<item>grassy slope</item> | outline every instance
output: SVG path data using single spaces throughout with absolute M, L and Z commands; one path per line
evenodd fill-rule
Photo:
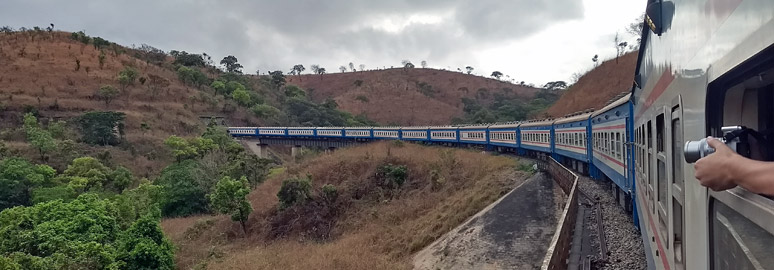
M 456 150 L 407 144 L 402 147 L 395 146 L 390 141 L 342 150 L 310 160 L 289 168 L 287 172 L 270 178 L 249 195 L 254 211 L 249 220 L 250 235 L 243 239 L 239 227 L 226 216 L 167 219 L 162 224 L 165 231 L 179 248 L 177 255 L 178 268 L 186 269 L 209 260 L 209 269 L 410 269 L 410 256 L 459 224 L 504 194 L 527 178 L 527 174 L 515 171 L 517 162 L 507 157 L 497 157 L 476 151 Z M 341 215 L 336 219 L 331 240 L 320 242 L 308 239 L 302 231 L 294 231 L 277 239 L 272 233 L 272 222 L 277 220 L 277 192 L 283 179 L 294 173 L 313 175 L 313 184 L 316 191 L 324 184 L 335 184 L 339 190 Z M 378 166 L 387 161 L 409 167 L 409 178 L 398 198 L 390 200 L 351 199 L 356 189 L 371 184 Z M 430 179 L 434 169 L 441 171 L 442 187 L 434 189 Z M 205 220 L 211 220 L 208 226 Z
M 494 93 L 502 93 L 508 96 L 519 96 L 526 100 L 531 99 L 538 89 L 513 84 L 489 78 L 442 70 L 417 68 L 411 69 L 394 68 L 394 69 L 326 74 L 322 78 L 318 75 L 288 76 L 288 83 L 298 85 L 306 89 L 313 89 L 312 98 L 318 102 L 333 97 L 342 109 L 356 115 L 365 114 L 371 119 L 383 124 L 416 125 L 438 125 L 450 123 L 453 118 L 463 116 L 462 98 L 477 100 L 482 106 L 492 103 Z M 423 82 L 431 85 L 434 92 L 431 97 L 420 92 L 418 84 Z M 477 99 L 478 89 L 488 89 L 486 98 Z M 359 95 L 365 97 L 368 102 L 358 99 Z M 359 87 L 354 83 L 359 80 L 363 82 Z
M 232 102 L 182 84 L 171 69 L 146 63 L 134 57 L 131 49 L 126 53 L 116 55 L 109 49 L 105 49 L 106 59 L 103 69 L 98 65 L 100 51 L 91 46 L 69 39 L 69 33 L 62 32 L 44 33 L 37 34 L 25 33 L 0 34 L 0 80 L 0 129 L 7 131 L 2 139 L 29 159 L 36 159 L 35 152 L 26 147 L 22 133 L 12 131 L 20 126 L 25 107 L 30 106 L 40 111 L 40 121 L 45 122 L 54 119 L 70 120 L 88 111 L 103 110 L 119 111 L 126 114 L 126 137 L 134 151 L 134 155 L 127 148 L 78 146 L 78 155 L 94 155 L 108 150 L 116 163 L 129 167 L 137 176 L 155 175 L 170 159 L 161 145 L 163 139 L 171 135 L 189 136 L 199 134 L 205 125 L 200 121 L 199 116 L 224 116 L 230 124 L 237 125 L 261 122 L 245 110 L 239 109 L 232 113 L 222 113 L 223 105 Z M 172 83 L 156 97 L 152 97 L 148 88 L 137 82 L 108 106 L 93 96 L 101 85 L 112 85 L 120 90 L 116 74 L 126 66 L 134 66 L 143 78 L 152 73 L 168 80 Z M 70 161 L 55 158 L 50 161 L 57 168 Z M 152 129 L 145 133 L 139 126 L 145 121 Z M 202 100 L 215 99 L 218 106 L 211 106 Z M 76 59 L 80 60 L 81 68 L 76 72 Z M 74 134 L 71 139 L 78 139 Z
M 561 117 L 568 114 L 592 108 L 599 109 L 605 106 L 610 99 L 624 92 L 630 92 L 637 60 L 637 52 L 631 52 L 619 58 L 618 63 L 613 59 L 604 62 L 595 69 L 585 74 L 578 82 L 571 86 L 553 106 L 546 111 L 547 114 L 556 117 Z

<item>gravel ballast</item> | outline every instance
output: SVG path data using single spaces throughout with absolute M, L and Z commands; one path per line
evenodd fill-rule
M 579 187 L 583 193 L 589 196 L 591 200 L 595 200 L 600 204 L 601 208 L 603 224 L 608 253 L 607 260 L 603 260 L 599 254 L 592 262 L 592 269 L 646 269 L 647 265 L 642 240 L 640 233 L 634 226 L 631 215 L 625 212 L 623 208 L 617 204 L 609 188 L 609 184 L 583 177 L 579 177 Z M 586 225 L 592 228 L 592 232 L 596 231 L 596 221 L 597 213 L 593 212 L 592 217 L 586 220 L 591 223 Z M 592 243 L 597 249 L 599 244 L 595 239 Z M 592 237 L 597 238 L 595 233 Z

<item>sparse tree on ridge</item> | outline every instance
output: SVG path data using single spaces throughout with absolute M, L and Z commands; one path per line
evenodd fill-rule
M 355 67 L 353 62 L 350 62 L 349 65 L 349 67 L 352 72 L 355 72 Z
M 363 71 L 365 71 L 365 65 L 364 64 L 360 64 L 359 66 L 359 70 L 362 72 Z
M 319 72 L 320 66 L 316 64 L 314 64 L 310 66 L 310 70 L 311 70 L 313 74 L 319 74 Z
M 320 75 L 320 80 L 322 80 L 324 74 L 326 74 L 326 69 L 321 67 L 319 68 L 318 68 L 316 73 Z
M 346 72 L 347 68 L 348 67 L 342 66 L 340 66 L 339 69 L 342 73 Z
M 595 67 L 597 67 L 598 63 L 598 55 L 594 55 L 594 58 L 593 56 L 592 60 L 594 63 Z
M 428 61 L 424 60 L 422 61 L 421 62 L 421 67 L 423 68 L 427 68 L 428 64 L 427 66 L 427 62 Z
M 236 57 L 232 55 L 231 55 L 224 57 L 219 63 L 225 67 L 227 72 L 232 73 L 237 73 L 241 74 L 242 73 L 241 69 L 244 67 L 242 65 L 238 63 L 238 61 Z
M 626 42 L 621 40 L 619 33 L 616 33 L 615 37 L 614 38 L 614 43 L 616 50 L 616 63 L 618 63 L 619 59 L 619 57 L 623 55 L 624 52 L 625 54 L 626 46 L 629 44 Z
M 472 66 L 466 66 L 465 68 L 467 72 L 467 74 L 472 74 L 472 73 L 474 69 Z
M 568 86 L 568 84 L 564 81 L 552 81 L 554 82 L 549 82 L 545 84 L 543 88 L 550 91 L 556 91 L 565 90 Z
M 305 67 L 301 64 L 296 64 L 298 65 L 294 65 L 292 69 L 295 73 L 295 75 L 301 75 L 302 72 L 305 71 Z
M 499 71 L 494 71 L 491 75 L 491 77 L 493 77 L 499 80 L 503 75 L 503 73 Z

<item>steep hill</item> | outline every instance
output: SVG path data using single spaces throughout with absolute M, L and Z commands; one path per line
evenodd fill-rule
M 333 73 L 322 75 L 312 75 L 288 76 L 288 83 L 307 89 L 313 100 L 320 102 L 328 98 L 333 98 L 342 109 L 356 115 L 363 115 L 381 124 L 418 125 L 431 125 L 448 124 L 455 118 L 461 118 L 464 114 L 463 98 L 484 106 L 493 103 L 497 97 L 517 98 L 529 101 L 540 89 L 513 84 L 493 79 L 456 72 L 432 69 L 414 68 L 393 68 L 393 69 L 358 72 Z
M 619 58 L 617 63 L 615 58 L 604 62 L 594 69 L 584 75 L 562 95 L 560 99 L 550 108 L 546 112 L 549 116 L 558 117 L 592 108 L 599 109 L 605 106 L 610 99 L 624 92 L 630 91 L 633 81 L 637 60 L 637 52 L 631 52 Z

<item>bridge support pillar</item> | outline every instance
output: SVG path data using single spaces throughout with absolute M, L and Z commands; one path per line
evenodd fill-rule
M 260 158 L 268 158 L 268 145 L 266 144 L 261 144 L 260 141 L 256 140 L 255 141 L 249 140 L 245 140 L 240 142 L 249 150 L 253 153 Z

